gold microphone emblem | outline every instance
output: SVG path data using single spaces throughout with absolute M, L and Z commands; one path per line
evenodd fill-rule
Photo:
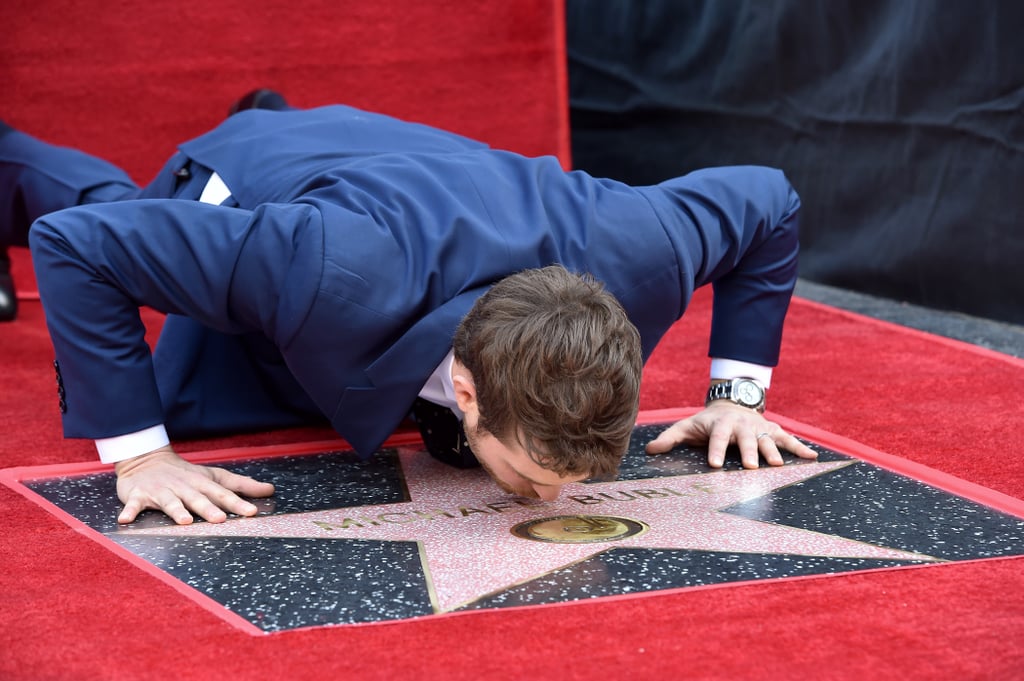
M 576 515 L 564 515 L 534 519 L 520 523 L 511 528 L 512 534 L 520 538 L 543 542 L 579 544 L 617 541 L 644 533 L 650 528 L 643 522 L 627 518 L 608 516 Z

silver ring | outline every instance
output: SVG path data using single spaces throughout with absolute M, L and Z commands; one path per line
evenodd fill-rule
M 769 435 L 769 433 L 767 432 L 762 432 L 756 436 L 756 440 L 762 439 L 761 438 Z

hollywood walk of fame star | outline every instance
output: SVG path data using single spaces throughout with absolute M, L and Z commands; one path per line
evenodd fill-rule
M 409 501 L 229 520 L 224 523 L 120 530 L 117 534 L 184 536 L 288 537 L 418 542 L 435 612 L 448 612 L 612 548 L 634 547 L 920 561 L 937 560 L 931 557 L 796 528 L 744 518 L 727 512 L 730 506 L 768 495 L 772 491 L 851 465 L 850 461 L 813 462 L 743 471 L 724 471 L 706 474 L 566 485 L 558 501 L 542 502 L 507 496 L 499 491 L 482 470 L 455 471 L 417 450 L 402 449 L 399 453 L 407 487 Z M 638 522 L 646 531 L 612 540 L 581 543 L 555 543 L 531 540 L 513 533 L 513 528 L 527 521 L 562 516 L 609 516 Z

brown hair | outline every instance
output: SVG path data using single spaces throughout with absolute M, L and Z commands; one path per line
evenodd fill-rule
M 481 297 L 460 324 L 453 341 L 454 355 L 472 373 L 480 412 L 479 426 L 507 445 L 517 441 L 539 465 L 558 474 L 609 477 L 616 472 L 628 445 L 638 410 L 642 358 L 639 335 L 619 302 L 591 276 L 571 273 L 559 265 L 519 272 L 500 281 Z

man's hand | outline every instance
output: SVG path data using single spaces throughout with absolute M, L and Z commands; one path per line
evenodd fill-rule
M 265 483 L 218 468 L 195 465 L 180 458 L 168 445 L 141 456 L 116 463 L 118 497 L 126 505 L 118 517 L 118 523 L 132 523 L 141 511 L 147 509 L 161 510 L 179 525 L 193 523 L 193 513 L 212 523 L 224 522 L 227 517 L 225 511 L 244 516 L 256 515 L 258 508 L 238 496 L 234 492 L 251 497 L 268 497 L 274 493 L 273 484 Z
M 817 458 L 817 453 L 756 411 L 724 400 L 713 402 L 702 411 L 669 427 L 646 446 L 647 454 L 657 454 L 666 452 L 679 444 L 708 445 L 708 464 L 714 468 L 723 467 L 727 446 L 735 443 L 740 451 L 743 468 L 758 468 L 760 455 L 772 466 L 781 466 L 783 462 L 779 449 L 784 449 L 801 458 L 810 459 Z

